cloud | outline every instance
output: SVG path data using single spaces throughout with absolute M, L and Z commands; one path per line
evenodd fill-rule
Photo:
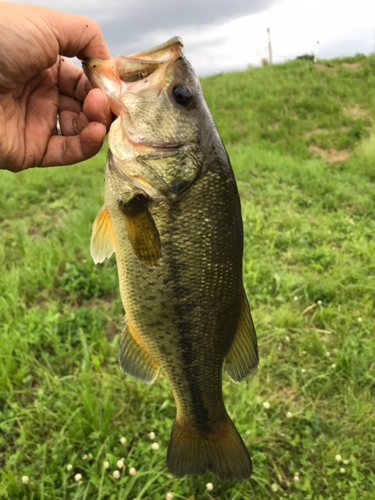
M 139 0 L 40 0 L 36 3 L 58 10 L 88 16 L 95 20 L 100 26 L 107 43 L 113 55 L 120 53 L 127 54 L 145 49 L 165 41 L 171 36 L 207 30 L 210 26 L 216 26 L 244 16 L 255 14 L 268 9 L 282 0 Z M 34 4 L 35 0 L 23 0 L 23 3 Z M 157 40 L 154 33 L 158 34 Z

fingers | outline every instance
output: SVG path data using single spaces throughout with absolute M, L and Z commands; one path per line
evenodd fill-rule
M 66 56 L 71 57 L 77 56 L 80 59 L 92 57 L 96 57 L 102 59 L 109 59 L 111 56 L 100 29 L 96 22 L 87 17 L 57 12 L 50 9 L 46 9 L 45 20 L 53 30 L 55 36 L 59 45 L 59 53 Z
M 84 128 L 88 125 L 89 121 L 83 112 L 77 114 L 77 113 L 69 111 L 63 111 L 59 113 L 59 117 L 61 132 L 62 136 L 72 136 L 80 134 Z
M 95 155 L 100 149 L 107 131 L 112 121 L 112 117 L 107 96 L 99 89 L 93 89 L 88 94 L 83 104 L 83 112 L 78 113 L 72 109 L 75 105 L 72 103 L 73 99 L 68 98 L 62 100 L 65 106 L 70 109 L 61 110 L 60 115 L 60 125 L 63 136 L 53 136 L 49 139 L 44 157 L 40 164 L 41 167 L 67 165 L 83 161 Z
M 102 91 L 98 89 L 93 89 L 88 95 L 83 105 L 83 113 L 82 110 L 82 106 L 76 101 L 74 99 L 63 96 L 60 97 L 59 112 L 59 118 L 62 135 L 69 136 L 79 134 L 87 126 L 89 122 L 99 122 L 105 125 L 106 129 L 108 130 L 112 121 L 112 115 L 109 106 L 108 99 Z
M 79 103 L 83 103 L 83 110 L 89 121 L 98 121 L 104 124 L 108 129 L 112 121 L 112 116 L 108 99 L 104 93 L 99 89 L 91 89 L 90 91 L 91 86 L 86 77 L 81 70 L 68 60 L 61 58 L 58 73 L 58 84 L 60 95 L 60 100 L 59 111 L 67 110 L 79 113 L 82 109 L 78 109 Z
M 83 103 L 88 91 L 92 88 L 82 70 L 64 57 L 60 57 L 58 64 L 58 76 L 57 74 L 58 82 L 57 81 L 60 93 L 73 98 Z
M 79 114 L 82 110 L 82 106 L 81 102 L 77 101 L 77 100 L 70 97 L 64 95 L 60 95 L 59 100 L 59 112 L 65 111 L 69 111 Z
M 90 122 L 81 132 L 79 135 L 69 136 L 52 136 L 48 142 L 45 154 L 39 166 L 42 167 L 68 165 L 74 164 L 85 160 L 95 155 L 100 149 L 106 133 L 106 128 L 102 123 L 94 122 Z
M 100 122 L 104 124 L 108 131 L 113 119 L 108 98 L 100 89 L 92 89 L 88 94 L 83 104 L 83 111 L 89 121 L 96 121 Z

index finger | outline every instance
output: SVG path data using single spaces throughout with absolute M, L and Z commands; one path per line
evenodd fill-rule
M 111 55 L 98 25 L 95 21 L 87 17 L 59 12 L 47 8 L 43 8 L 45 11 L 44 20 L 49 24 L 53 31 L 59 46 L 59 53 L 68 57 L 72 57 L 76 56 L 80 59 L 95 57 L 102 59 L 110 59 Z

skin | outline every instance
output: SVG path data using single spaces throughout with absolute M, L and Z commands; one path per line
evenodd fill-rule
M 112 120 L 108 97 L 99 89 L 93 89 L 83 72 L 63 56 L 76 57 L 81 59 L 94 57 L 107 59 L 111 57 L 98 25 L 89 18 L 54 11 L 49 8 L 0 2 L 0 168 L 17 172 L 33 167 L 44 167 L 74 164 L 92 157 L 99 151 Z M 58 113 L 62 135 L 56 135 L 56 123 Z

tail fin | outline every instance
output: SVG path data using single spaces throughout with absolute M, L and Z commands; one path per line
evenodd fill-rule
M 203 433 L 189 426 L 179 423 L 176 419 L 173 425 L 167 455 L 167 466 L 171 473 L 178 477 L 182 477 L 186 475 L 202 475 L 209 471 L 214 473 L 221 481 L 237 481 L 247 479 L 252 475 L 252 463 L 248 452 L 232 421 L 229 418 L 209 433 Z

